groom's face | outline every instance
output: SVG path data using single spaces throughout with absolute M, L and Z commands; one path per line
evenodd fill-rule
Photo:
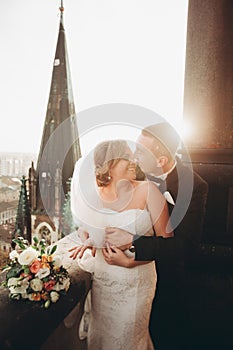
M 154 138 L 143 134 L 142 134 L 137 138 L 137 143 L 136 150 L 134 155 L 137 160 L 139 165 L 143 171 L 144 173 L 149 174 L 147 173 L 152 173 L 155 175 L 159 175 L 163 173 L 161 167 L 159 163 L 159 159 L 156 157 L 155 152 L 156 147 L 155 140 Z

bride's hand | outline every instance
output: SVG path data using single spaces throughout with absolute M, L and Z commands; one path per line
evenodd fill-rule
M 126 256 L 122 251 L 122 250 L 116 247 L 110 247 L 110 246 L 107 242 L 106 244 L 106 248 L 103 248 L 102 251 L 104 258 L 107 263 L 111 265 L 116 265 L 124 267 L 131 267 L 131 263 L 133 259 Z
M 80 259 L 82 258 L 84 253 L 87 249 L 91 249 L 92 251 L 92 256 L 95 257 L 96 251 L 96 247 L 94 247 L 92 242 L 90 238 L 89 238 L 83 242 L 83 245 L 72 247 L 74 248 L 69 249 L 69 252 L 73 252 L 72 253 L 70 256 L 70 258 L 76 259 L 77 255 Z

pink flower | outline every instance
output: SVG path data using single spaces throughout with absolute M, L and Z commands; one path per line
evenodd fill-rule
M 40 270 L 41 266 L 41 262 L 39 260 L 35 260 L 31 265 L 30 267 L 30 271 L 35 274 Z
M 51 291 L 53 288 L 56 282 L 54 281 L 56 280 L 50 280 L 46 282 L 44 282 L 44 287 L 46 291 Z

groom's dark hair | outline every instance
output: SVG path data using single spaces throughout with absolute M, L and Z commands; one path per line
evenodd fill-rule
M 180 143 L 180 137 L 173 127 L 168 123 L 166 122 L 162 122 L 164 123 L 161 123 L 150 125 L 146 127 L 142 130 L 142 134 L 152 137 L 156 140 L 159 145 L 159 152 L 164 155 L 166 155 L 170 158 L 175 158 L 176 153 Z

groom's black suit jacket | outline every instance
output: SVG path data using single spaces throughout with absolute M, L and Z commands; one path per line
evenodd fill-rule
M 173 198 L 176 204 L 173 206 L 169 204 L 169 209 L 170 215 L 176 208 L 176 213 L 175 218 L 180 215 L 184 218 L 182 219 L 174 231 L 174 237 L 170 238 L 165 238 L 153 236 L 149 237 L 142 236 L 135 240 L 135 259 L 139 261 L 154 260 L 158 263 L 157 267 L 161 266 L 161 277 L 163 277 L 163 269 L 168 270 L 176 268 L 181 271 L 183 266 L 191 260 L 193 253 L 200 242 L 202 237 L 203 222 L 204 218 L 208 187 L 207 183 L 197 174 L 193 172 L 181 162 L 181 160 L 177 159 L 177 164 L 175 168 L 167 177 L 166 181 L 167 191 L 169 191 Z M 187 194 L 190 189 L 190 179 L 193 179 L 193 190 L 190 203 L 186 212 L 183 217 L 184 208 L 187 208 L 188 195 Z M 179 198 L 177 198 L 178 192 L 179 188 Z
M 135 259 L 140 261 L 155 260 L 158 279 L 158 283 L 156 289 L 156 296 L 153 303 L 150 321 L 150 333 L 157 350 L 188 350 L 192 337 L 192 331 L 187 300 L 190 294 L 187 288 L 186 277 L 191 263 L 195 261 L 195 249 L 201 241 L 204 216 L 208 189 L 208 185 L 201 177 L 194 173 L 178 159 L 177 164 L 175 169 L 167 176 L 166 183 L 167 191 L 169 191 L 175 202 L 175 206 L 168 205 L 172 224 L 174 224 L 172 218 L 176 210 L 175 220 L 179 215 L 182 219 L 178 225 L 174 230 L 174 237 L 170 238 L 165 238 L 154 236 L 147 237 L 143 236 L 138 238 L 134 241 L 135 251 Z M 193 179 L 193 190 L 190 203 L 187 210 L 187 201 L 190 200 L 190 191 Z

